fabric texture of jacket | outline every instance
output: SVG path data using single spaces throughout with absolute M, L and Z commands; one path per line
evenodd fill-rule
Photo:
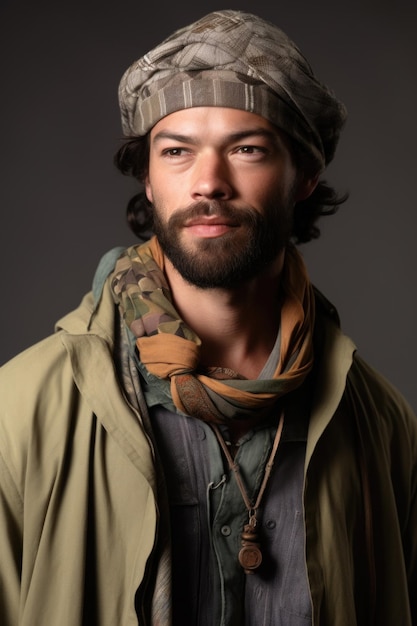
M 109 289 L 105 287 L 97 307 L 90 292 L 78 308 L 58 323 L 57 332 L 15 358 L 0 369 L 0 617 L 2 626 L 136 626 L 135 593 L 147 583 L 147 564 L 154 545 L 158 518 L 154 451 L 139 411 L 129 404 L 119 382 L 113 356 L 117 316 Z M 353 343 L 341 332 L 326 302 L 320 305 L 323 327 L 322 350 L 308 437 L 305 470 L 305 494 L 306 560 L 313 607 L 313 626 L 417 626 L 417 419 L 399 393 L 357 356 Z

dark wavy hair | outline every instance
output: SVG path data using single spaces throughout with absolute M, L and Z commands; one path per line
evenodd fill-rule
M 320 180 L 312 194 L 305 200 L 297 202 L 294 209 L 294 219 L 292 235 L 292 239 L 296 244 L 305 243 L 320 236 L 320 230 L 316 224 L 320 217 L 334 214 L 342 203 L 346 201 L 348 197 L 347 193 L 341 196 L 324 180 Z M 122 174 L 132 176 L 143 184 L 148 170 L 149 156 L 149 135 L 142 137 L 134 137 L 126 139 L 115 155 L 114 163 Z M 133 233 L 141 239 L 148 237 L 152 230 L 153 220 L 153 208 L 143 190 L 133 196 L 127 204 L 127 221 Z M 311 171 L 313 166 L 306 155 L 299 150 L 293 150 L 296 165 L 305 171 Z

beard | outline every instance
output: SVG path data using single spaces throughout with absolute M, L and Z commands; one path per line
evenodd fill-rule
M 293 203 L 291 194 L 284 203 L 282 199 L 265 206 L 262 214 L 250 207 L 236 207 L 232 202 L 219 200 L 197 202 L 184 209 L 177 210 L 166 222 L 162 222 L 157 205 L 153 208 L 153 230 L 164 253 L 181 276 L 189 283 L 201 289 L 223 288 L 228 289 L 235 288 L 250 280 L 265 270 L 277 257 L 290 240 L 293 224 Z M 220 237 L 196 239 L 193 250 L 181 241 L 181 232 L 187 220 L 210 215 L 227 218 L 239 225 Z

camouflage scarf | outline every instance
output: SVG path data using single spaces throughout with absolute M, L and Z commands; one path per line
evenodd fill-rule
M 281 309 L 280 334 L 280 353 L 278 363 L 272 379 L 247 380 L 230 370 L 222 368 L 201 369 L 199 361 L 201 341 L 179 316 L 173 305 L 169 287 L 163 271 L 163 254 L 155 236 L 148 243 L 128 248 L 118 260 L 111 281 L 113 294 L 126 323 L 135 337 L 140 360 L 151 374 L 170 381 L 172 400 L 180 411 L 207 421 L 223 423 L 231 419 L 259 419 L 272 407 L 279 398 L 298 387 L 304 380 L 312 368 L 313 358 L 312 338 L 314 321 L 314 301 L 313 292 L 301 257 L 295 248 L 291 247 L 287 250 L 282 279 L 283 301 Z

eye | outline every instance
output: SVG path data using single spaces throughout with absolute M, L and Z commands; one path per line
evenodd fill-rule
M 234 151 L 238 154 L 253 156 L 259 156 L 263 155 L 267 153 L 267 149 L 265 147 L 253 145 L 243 145 L 245 146 L 240 146 Z
M 169 157 L 180 157 L 189 152 L 189 151 L 184 148 L 178 147 L 174 147 L 172 148 L 168 148 L 163 150 L 163 155 Z
M 243 145 L 237 146 L 234 150 L 234 154 L 238 157 L 245 161 L 254 162 L 262 161 L 268 156 L 269 150 L 265 146 L 255 145 Z
M 256 146 L 243 146 L 239 148 L 239 151 L 243 153 L 250 154 L 263 151 L 262 149 Z

